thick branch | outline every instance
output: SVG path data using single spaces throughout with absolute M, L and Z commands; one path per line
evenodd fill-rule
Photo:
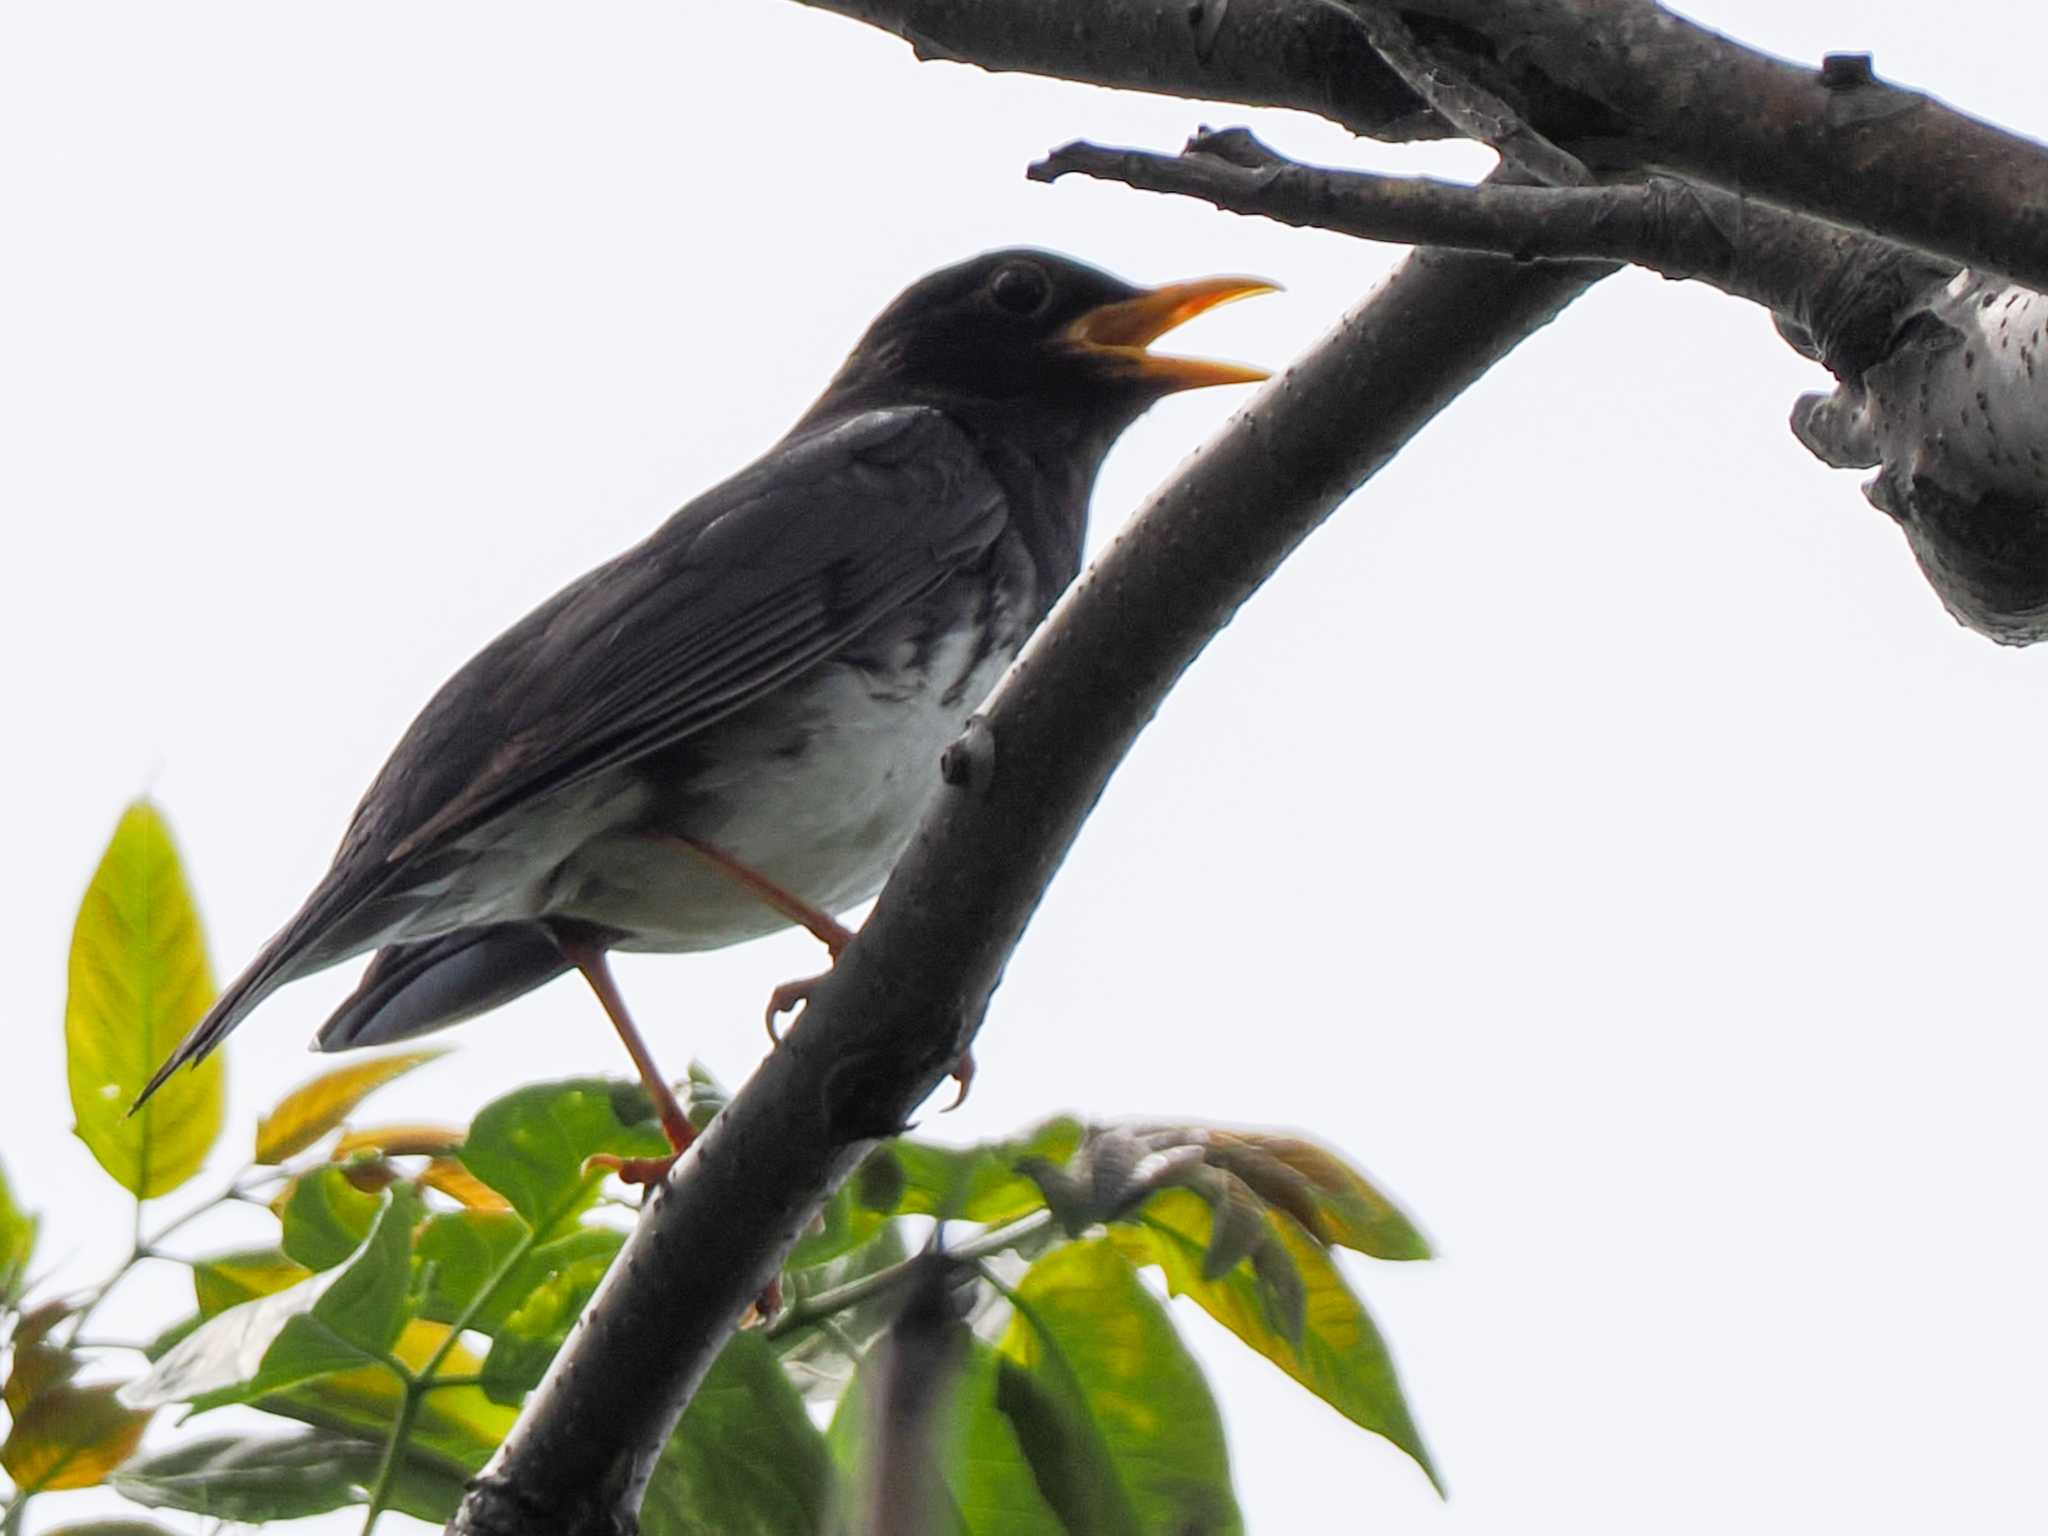
M 679 1165 L 642 1219 L 572 1338 L 449 1529 L 467 1536 L 611 1536 L 630 1531 L 644 1479 L 696 1385 L 828 1191 L 850 1172 L 872 1139 L 897 1132 L 974 1034 L 1013 947 L 1107 779 L 1183 670 L 1293 548 L 1452 398 L 1609 268 L 1524 265 L 1449 253 L 1422 253 L 1246 409 L 1150 502 L 1034 642 L 944 776 L 948 784 L 868 921 L 783 1046 L 771 1054 Z
M 1491 65 L 1461 54 L 1459 65 L 1512 100 L 1575 94 L 1607 114 L 1604 149 L 1615 163 L 1657 166 L 1908 244 L 2048 290 L 2048 149 L 1874 77 L 1865 56 L 1836 56 L 1816 70 L 1775 59 L 1670 13 L 1650 0 L 1401 0 L 1409 19 L 1431 18 L 1483 38 Z M 1557 137 L 1561 130 L 1532 108 L 1534 126 Z
M 1776 59 L 1675 16 L 1648 0 L 1400 0 L 1393 6 L 1426 57 L 1440 62 L 1463 86 L 1483 89 L 1538 135 L 1611 169 L 1654 166 L 1865 231 L 2048 290 L 2048 149 L 1871 76 L 1864 59 L 1840 57 L 1815 70 Z M 1129 89 L 1308 110 L 1380 139 L 1436 138 L 1450 131 L 1374 50 L 1363 23 L 1336 0 L 1119 0 L 1114 6 L 1055 0 L 800 0 L 868 23 L 909 40 L 921 55 Z
M 1018 71 L 1168 95 L 1302 109 L 1323 116 L 1362 134 L 1391 141 L 1444 138 L 1453 134 L 1381 60 L 1353 15 L 1328 0 L 1120 0 L 1115 4 L 1066 5 L 1055 0 L 799 0 L 804 4 L 859 20 L 905 39 L 922 59 L 966 62 L 996 72 Z

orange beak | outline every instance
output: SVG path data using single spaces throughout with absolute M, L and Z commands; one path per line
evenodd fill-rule
M 1268 371 L 1244 365 L 1154 354 L 1146 350 L 1149 343 L 1204 312 L 1235 300 L 1279 290 L 1276 283 L 1245 277 L 1217 277 L 1167 285 L 1086 312 L 1065 328 L 1067 342 L 1174 391 L 1226 384 L 1259 383 L 1270 377 Z

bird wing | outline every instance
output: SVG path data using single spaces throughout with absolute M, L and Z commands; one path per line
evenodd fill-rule
M 450 846 L 502 813 L 679 741 L 777 688 L 975 561 L 994 543 L 1008 518 L 1004 494 L 965 434 L 941 412 L 922 406 L 867 411 L 789 438 L 750 468 L 686 506 L 641 544 L 572 583 L 493 642 L 445 684 L 411 726 L 357 809 L 328 875 L 165 1063 L 143 1096 L 180 1064 L 204 1055 L 276 987 L 385 940 L 375 919 L 379 898 L 431 877 Z
M 964 434 L 941 413 L 921 406 L 869 412 L 795 440 L 685 508 L 646 541 L 578 581 L 497 641 L 447 684 L 405 737 L 359 809 L 342 855 L 398 866 L 516 807 L 675 743 L 772 691 L 940 584 L 988 550 L 1007 520 L 1003 493 Z

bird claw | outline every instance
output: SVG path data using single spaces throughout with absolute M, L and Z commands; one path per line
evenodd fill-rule
M 768 1033 L 772 1042 L 779 1046 L 786 1032 L 779 1027 L 779 1018 L 807 1004 L 812 994 L 830 973 L 821 974 L 786 982 L 775 988 L 767 1006 L 765 1018 Z
M 752 1311 L 761 1326 L 773 1321 L 782 1309 L 784 1300 L 781 1277 L 778 1273 L 763 1289 L 752 1305 Z
M 963 1051 L 955 1063 L 950 1075 L 957 1085 L 957 1092 L 953 1101 L 940 1112 L 949 1113 L 961 1107 L 966 1101 L 977 1070 L 976 1064 L 970 1051 Z

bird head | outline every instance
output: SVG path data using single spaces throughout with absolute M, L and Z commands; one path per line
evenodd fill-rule
M 807 419 L 886 404 L 929 403 L 997 432 L 1025 425 L 1056 437 L 1112 438 L 1163 395 L 1212 385 L 1260 382 L 1269 375 L 1253 367 L 1152 353 L 1148 345 L 1166 332 L 1222 303 L 1274 290 L 1272 283 L 1245 277 L 1216 277 L 1141 289 L 1073 259 L 1036 249 L 995 251 L 930 274 L 906 290 L 874 321 Z

